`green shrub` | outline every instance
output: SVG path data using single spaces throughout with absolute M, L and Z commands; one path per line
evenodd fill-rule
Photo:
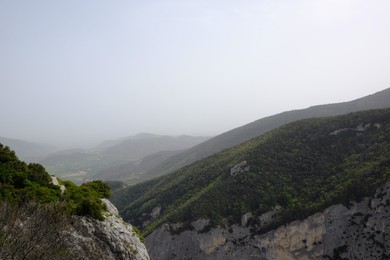
M 85 183 L 81 185 L 81 189 L 85 187 L 92 191 L 96 192 L 99 197 L 104 198 L 109 198 L 111 194 L 111 190 L 110 186 L 106 183 L 100 180 L 96 180 L 94 181 Z
M 96 219 L 103 220 L 102 212 L 105 208 L 101 200 L 103 198 L 108 198 L 111 192 L 109 187 L 105 182 L 99 181 L 93 181 L 78 186 L 71 182 L 67 181 L 62 182 L 66 189 L 62 195 L 59 187 L 51 184 L 51 178 L 42 165 L 34 163 L 27 164 L 18 160 L 14 152 L 7 147 L 0 144 L 0 200 L 10 202 L 13 204 L 22 204 L 29 201 L 34 201 L 39 203 L 62 202 L 62 210 L 70 214 L 75 214 L 85 216 L 89 216 Z
M 87 216 L 100 220 L 104 220 L 104 218 L 102 214 L 103 209 L 103 205 L 101 201 L 95 198 L 93 198 L 89 197 L 89 198 L 82 199 L 78 204 L 75 213 L 76 215 Z

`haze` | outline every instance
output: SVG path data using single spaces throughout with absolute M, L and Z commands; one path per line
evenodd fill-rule
M 67 146 L 79 146 L 144 132 L 173 135 L 215 135 L 263 117 L 284 111 L 320 104 L 352 100 L 390 87 L 390 1 L 333 0 L 329 1 L 310 0 L 304 1 L 248 1 L 158 0 L 152 1 L 64 1 L 0 1 L 0 136 Z

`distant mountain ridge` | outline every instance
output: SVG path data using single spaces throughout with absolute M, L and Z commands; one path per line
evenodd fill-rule
M 289 111 L 260 119 L 212 138 L 204 137 L 196 137 L 190 141 L 185 141 L 186 136 L 172 137 L 144 133 L 115 140 L 106 141 L 89 150 L 79 151 L 80 157 L 66 152 L 67 160 L 74 157 L 73 165 L 60 163 L 61 155 L 55 153 L 55 158 L 45 158 L 43 164 L 50 170 L 54 170 L 57 175 L 61 175 L 65 170 L 77 174 L 81 171 L 83 175 L 71 180 L 80 182 L 85 176 L 85 169 L 90 169 L 93 173 L 90 178 L 114 179 L 142 181 L 166 174 L 174 171 L 208 156 L 249 140 L 277 127 L 297 120 L 314 117 L 339 115 L 364 110 L 385 108 L 390 107 L 390 88 L 384 90 L 371 95 L 347 102 L 315 106 L 304 109 Z M 29 152 L 26 157 L 23 151 L 11 145 L 20 155 L 22 159 L 40 162 L 43 156 L 34 157 L 30 154 L 36 155 L 40 152 Z M 178 144 L 180 140 L 187 144 L 183 148 Z M 47 163 L 51 160 L 56 160 L 58 164 Z M 161 137 L 162 143 L 156 140 Z M 94 167 L 89 166 L 92 162 Z
M 50 172 L 63 178 L 71 180 L 78 183 L 93 179 L 125 179 L 131 175 L 143 173 L 147 169 L 152 168 L 159 163 L 169 157 L 204 141 L 210 137 L 174 136 L 159 135 L 147 133 L 141 133 L 136 135 L 118 139 L 106 141 L 91 149 L 75 149 L 58 151 L 49 155 L 44 158 L 39 160 Z
M 48 145 L 44 144 L 40 144 L 22 140 L 14 139 L 10 138 L 0 137 L 0 143 L 1 143 L 12 148 L 17 153 L 21 160 L 29 162 L 37 162 L 37 161 L 53 152 L 57 149 L 53 146 Z
M 257 120 L 253 122 L 226 132 L 214 137 L 179 154 L 169 158 L 145 174 L 145 178 L 151 178 L 155 176 L 160 176 L 174 171 L 180 168 L 213 154 L 242 143 L 258 136 L 268 131 L 288 123 L 303 119 L 315 117 L 340 115 L 365 110 L 386 108 L 390 107 L 390 88 L 352 101 L 339 103 L 314 106 L 305 109 L 295 110 L 284 112 Z
M 167 136 L 150 134 L 143 133 L 127 138 L 120 142 L 107 148 L 100 153 L 108 156 L 113 156 L 119 158 L 131 161 L 138 160 L 157 152 L 166 151 L 171 151 L 182 150 L 187 149 L 204 141 L 210 138 L 206 137 L 202 137 L 184 136 L 186 135 L 178 136 Z
M 169 158 L 184 151 L 182 150 L 178 151 L 163 151 L 152 154 L 145 157 L 140 160 L 135 161 L 121 164 L 100 170 L 93 176 L 94 179 L 111 180 L 121 180 L 125 181 L 130 184 L 138 183 L 143 181 L 144 173 L 149 171 L 153 169 Z
M 91 149 L 91 150 L 100 152 L 105 150 L 109 148 L 119 144 L 124 141 L 132 139 L 139 139 L 151 137 L 159 137 L 159 135 L 150 133 L 138 133 L 138 134 L 121 138 L 117 139 L 108 140 L 104 141 Z

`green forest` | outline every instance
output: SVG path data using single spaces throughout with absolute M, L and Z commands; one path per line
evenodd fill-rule
M 15 153 L 8 147 L 0 144 L 0 201 L 9 203 L 16 207 L 20 207 L 30 202 L 36 202 L 41 204 L 52 203 L 59 206 L 61 210 L 67 212 L 70 216 L 72 214 L 92 217 L 96 219 L 103 220 L 102 211 L 104 207 L 101 198 L 108 198 L 110 195 L 110 189 L 108 185 L 101 181 L 96 181 L 88 182 L 78 186 L 68 181 L 60 181 L 66 188 L 62 194 L 59 186 L 53 185 L 51 177 L 42 165 L 34 163 L 26 163 L 19 160 Z
M 123 218 L 142 229 L 145 236 L 164 223 L 184 223 L 187 228 L 191 228 L 189 223 L 200 218 L 211 219 L 211 225 L 229 226 L 240 222 L 241 216 L 249 211 L 258 216 L 275 208 L 279 209 L 272 222 L 267 226 L 261 226 L 254 218 L 249 224 L 254 232 L 260 233 L 297 219 L 302 219 L 333 204 L 342 203 L 348 206 L 353 201 L 360 201 L 364 196 L 373 195 L 376 188 L 388 181 L 390 174 L 390 109 L 359 112 L 335 117 L 325 117 L 301 120 L 278 128 L 244 143 L 211 156 L 181 169 L 172 174 L 114 192 L 112 199 L 120 211 Z M 231 175 L 231 168 L 245 160 L 248 169 L 238 174 Z M 155 207 L 161 207 L 161 215 L 153 220 L 150 214 Z M 143 227 L 144 221 L 151 221 L 147 226 Z

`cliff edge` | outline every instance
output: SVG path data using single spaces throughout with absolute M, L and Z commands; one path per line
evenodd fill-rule
M 106 199 L 102 199 L 106 209 L 103 213 L 104 220 L 99 220 L 85 216 L 70 216 L 64 212 L 62 208 L 63 204 L 41 204 L 34 202 L 29 202 L 20 207 L 16 207 L 4 201 L 0 201 L 0 259 L 54 259 L 59 260 L 80 259 L 103 259 L 107 260 L 114 259 L 123 259 L 149 260 L 150 258 L 143 242 L 131 225 L 123 221 L 119 216 L 117 209 Z

